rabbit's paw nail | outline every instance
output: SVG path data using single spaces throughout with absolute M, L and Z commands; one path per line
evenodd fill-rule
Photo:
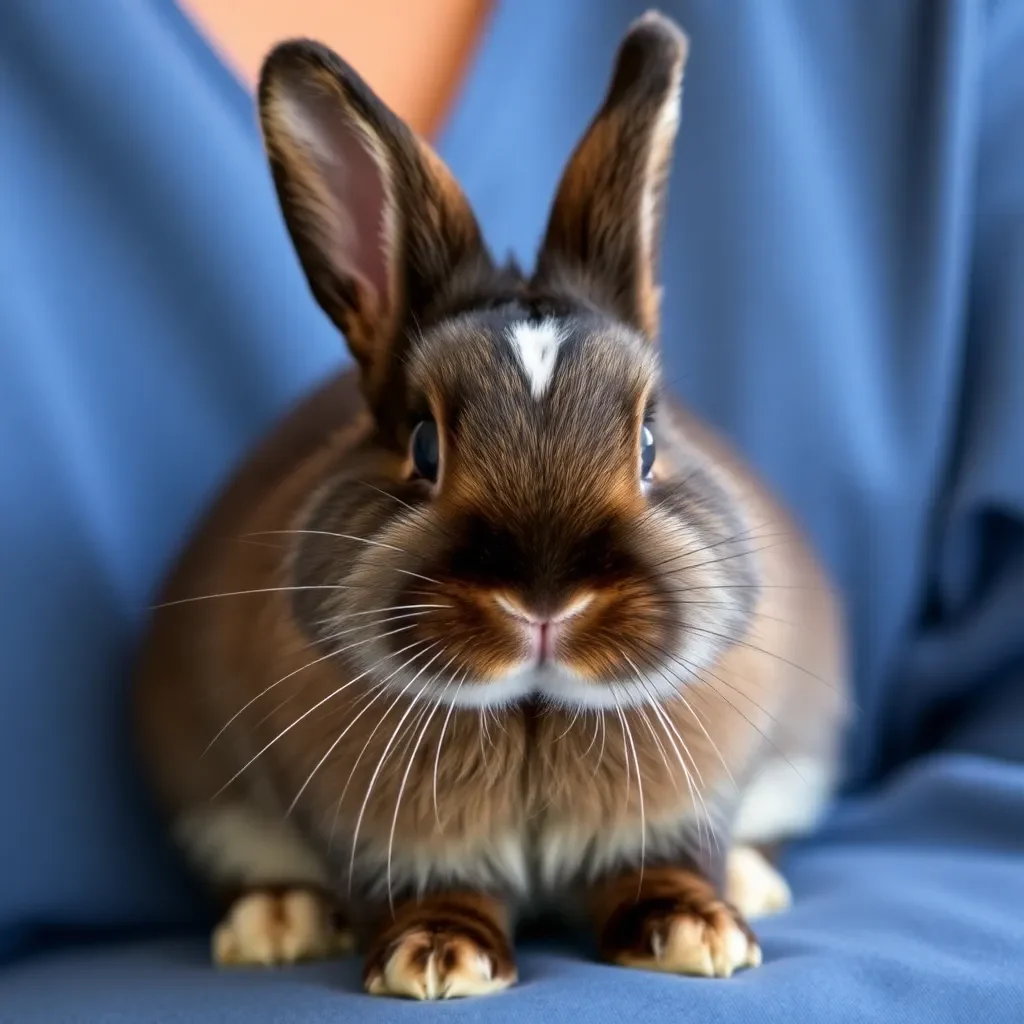
M 461 931 L 457 926 L 434 927 L 426 924 L 406 931 L 377 956 L 371 955 L 364 977 L 365 990 L 373 995 L 396 996 L 422 1000 L 448 999 L 494 993 L 510 986 L 516 981 L 516 971 L 509 949 L 486 942 L 484 936 Z
M 694 902 L 654 899 L 642 901 L 618 914 L 617 934 L 609 937 L 608 958 L 621 966 L 703 977 L 728 978 L 738 969 L 760 966 L 762 955 L 756 939 L 736 910 L 721 901 Z

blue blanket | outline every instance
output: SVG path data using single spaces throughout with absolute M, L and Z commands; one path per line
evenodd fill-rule
M 859 716 L 849 738 L 845 793 L 821 831 L 786 857 L 798 904 L 765 928 L 766 967 L 724 983 L 655 977 L 586 963 L 580 950 L 532 948 L 523 955 L 524 985 L 500 997 L 444 1008 L 464 1019 L 635 1019 L 686 1013 L 703 1020 L 1013 1022 L 1024 1019 L 1024 199 L 1024 5 L 1016 0 L 775 0 L 771 3 L 674 0 L 662 4 L 693 36 L 665 244 L 664 355 L 669 384 L 745 453 L 790 504 L 843 589 L 849 609 Z M 0 1021 L 217 1021 L 394 1019 L 418 1009 L 357 996 L 354 963 L 267 975 L 213 973 L 201 947 L 125 936 L 206 925 L 206 910 L 155 826 L 129 757 L 123 712 L 125 676 L 151 595 L 212 492 L 267 425 L 343 360 L 342 343 L 308 295 L 276 210 L 249 99 L 170 0 L 6 0 L 0 14 L 0 878 Z M 495 250 L 531 257 L 561 165 L 598 101 L 621 30 L 646 5 L 632 0 L 507 0 L 499 5 L 440 149 L 466 187 Z

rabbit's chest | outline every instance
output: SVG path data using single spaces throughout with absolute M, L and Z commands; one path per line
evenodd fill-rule
M 690 846 L 700 830 L 689 807 L 681 802 L 671 814 L 663 814 L 655 821 L 625 814 L 602 825 L 561 815 L 505 821 L 493 820 L 494 830 L 479 830 L 472 836 L 456 833 L 447 838 L 431 830 L 392 846 L 389 874 L 378 867 L 375 877 L 390 884 L 429 888 L 439 884 L 462 886 L 504 892 L 523 901 L 552 900 L 610 873 L 668 857 Z
M 536 738 L 515 730 L 508 721 L 466 744 L 428 748 L 430 757 L 406 759 L 400 772 L 380 772 L 359 821 L 358 807 L 351 808 L 361 831 L 354 866 L 366 884 L 423 889 L 438 885 L 459 885 L 510 893 L 527 900 L 550 897 L 614 871 L 638 865 L 645 859 L 670 856 L 700 836 L 702 824 L 694 804 L 695 787 L 664 758 L 650 758 L 642 748 L 626 762 L 620 734 L 616 748 L 606 733 L 602 750 L 600 727 L 591 750 L 586 747 L 595 728 L 591 718 L 587 735 L 572 746 L 564 722 L 557 736 Z

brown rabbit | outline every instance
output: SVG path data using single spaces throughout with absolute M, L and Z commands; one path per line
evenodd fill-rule
M 285 220 L 316 299 L 346 337 L 359 372 L 337 378 L 296 410 L 236 476 L 187 550 L 153 620 L 135 690 L 139 743 L 177 840 L 195 866 L 230 902 L 212 941 L 218 963 L 276 963 L 329 954 L 354 933 L 364 947 L 367 991 L 429 999 L 495 992 L 516 980 L 511 932 L 517 916 L 554 908 L 589 919 L 604 957 L 620 965 L 719 977 L 761 961 L 747 918 L 788 904 L 786 884 L 756 849 L 808 829 L 831 789 L 844 707 L 843 650 L 836 606 L 821 572 L 787 517 L 740 463 L 664 395 L 658 381 L 656 260 L 661 206 L 677 124 L 687 40 L 671 22 L 652 12 L 629 28 L 604 103 L 565 169 L 533 276 L 493 264 L 469 206 L 447 169 L 334 53 L 313 42 L 285 42 L 268 56 L 258 91 L 262 127 Z

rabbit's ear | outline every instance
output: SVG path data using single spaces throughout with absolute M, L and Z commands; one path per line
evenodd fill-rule
M 281 44 L 272 51 L 263 65 L 259 88 L 261 126 L 283 215 L 315 299 L 343 332 L 362 371 L 364 391 L 373 406 L 383 402 L 398 382 L 410 330 L 420 330 L 443 313 L 443 303 L 457 282 L 493 269 L 469 204 L 442 161 L 395 116 L 349 66 L 326 47 L 300 39 Z
M 568 163 L 558 188 L 537 265 L 535 283 L 544 290 L 575 293 L 593 306 L 629 324 L 653 340 L 658 334 L 660 288 L 657 282 L 657 264 L 663 203 L 680 109 L 682 75 L 688 52 L 688 40 L 672 21 L 652 11 L 634 22 L 620 46 L 611 83 L 602 105 Z

